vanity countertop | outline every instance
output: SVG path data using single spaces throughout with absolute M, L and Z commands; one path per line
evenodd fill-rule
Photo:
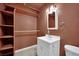
M 47 36 L 36 37 L 39 39 L 44 41 L 48 43 L 52 43 L 57 41 L 60 40 L 60 36 L 50 35 L 45 35 Z

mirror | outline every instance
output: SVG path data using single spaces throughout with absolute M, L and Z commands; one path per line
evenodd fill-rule
M 55 12 L 51 13 L 53 14 L 48 14 L 48 19 L 49 21 L 48 22 L 49 28 L 55 28 Z
M 48 11 L 47 11 L 47 28 L 48 30 L 58 30 L 58 14 L 57 14 L 57 9 L 56 8 L 48 9 Z M 51 7 L 50 7 L 51 8 Z

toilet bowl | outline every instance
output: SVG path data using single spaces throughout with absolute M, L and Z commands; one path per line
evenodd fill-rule
M 74 46 L 70 45 L 65 45 L 64 48 L 65 48 L 65 52 L 66 56 L 79 56 L 79 47 Z

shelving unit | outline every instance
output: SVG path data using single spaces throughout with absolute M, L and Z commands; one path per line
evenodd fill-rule
M 0 13 L 2 17 L 1 21 L 2 19 L 0 26 L 1 31 L 0 36 L 0 56 L 13 56 L 14 54 L 14 8 L 6 5 L 5 6 L 4 10 L 0 10 Z

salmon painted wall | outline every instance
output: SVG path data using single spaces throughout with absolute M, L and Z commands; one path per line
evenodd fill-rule
M 36 44 L 36 36 L 37 36 L 37 33 L 36 32 L 30 32 L 30 31 L 35 30 L 37 29 L 37 20 L 36 17 L 26 15 L 19 13 L 16 12 L 16 14 L 15 14 L 15 48 L 17 50 L 18 49 L 24 48 Z M 26 31 L 26 32 L 20 32 L 20 31 Z M 18 31 L 19 31 L 19 32 Z
M 61 41 L 60 45 L 61 45 L 60 51 L 60 55 L 65 55 L 64 49 L 64 45 L 67 44 L 76 45 L 74 46 L 79 46 L 79 27 L 78 29 L 79 25 L 79 19 L 78 21 L 79 17 L 79 4 L 73 4 L 75 3 L 71 4 L 56 4 L 56 6 L 58 9 L 59 14 L 58 12 L 59 27 L 58 30 L 54 30 L 50 31 L 52 35 L 60 35 L 61 36 L 61 40 L 60 43 Z M 41 12 L 39 17 L 38 18 L 38 29 L 42 32 L 38 32 L 38 36 L 45 35 L 47 32 L 46 24 L 47 26 L 46 19 L 46 11 L 45 13 L 46 8 L 44 8 Z M 61 23 L 64 22 L 64 24 Z

